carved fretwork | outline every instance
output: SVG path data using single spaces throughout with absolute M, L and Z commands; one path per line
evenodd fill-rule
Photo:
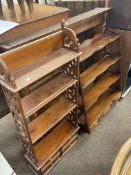
M 65 91 L 65 96 L 72 101 L 72 102 L 77 103 L 78 99 L 77 94 L 78 90 L 78 86 L 76 82 L 74 85 L 73 85 Z
M 64 73 L 65 73 L 72 76 L 73 78 L 77 79 L 78 75 L 78 59 L 77 58 L 73 60 L 63 66 L 63 69 Z
M 67 116 L 66 118 L 72 122 L 73 124 L 78 125 L 78 120 L 76 116 L 77 116 L 77 107 L 71 111 Z
M 34 163 L 36 163 L 32 148 L 31 147 L 31 142 L 29 138 L 30 138 L 28 134 L 28 133 L 24 119 L 23 115 L 22 117 L 22 112 L 20 110 L 20 106 L 17 99 L 17 95 L 13 93 L 6 89 L 7 88 L 2 87 L 3 90 L 9 107 L 15 122 L 16 127 L 18 131 L 19 135 L 20 138 L 26 154 L 30 159 Z

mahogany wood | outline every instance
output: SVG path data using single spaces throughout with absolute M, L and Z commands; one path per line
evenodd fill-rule
M 5 74 L 8 76 L 10 73 L 10 82 L 15 81 L 15 85 L 12 85 L 15 90 L 16 91 L 20 90 L 39 79 L 48 74 L 48 73 L 53 71 L 64 64 L 65 64 L 78 56 L 79 55 L 75 51 L 66 49 L 67 48 L 61 48 L 63 47 L 62 38 L 62 34 L 63 33 L 59 32 L 54 35 L 52 35 L 49 37 L 44 38 L 29 44 L 25 47 L 21 47 L 7 52 L 1 55 L 0 65 L 1 67 L 0 72 L 1 70 L 1 76 Z M 5 71 L 5 67 L 8 67 L 8 70 Z M 43 69 L 45 70 L 43 75 Z
M 101 34 L 97 34 L 99 35 L 95 35 L 92 39 L 88 39 L 83 42 L 80 47 L 81 47 L 81 50 L 83 54 L 82 55 L 80 60 L 81 62 L 93 55 L 94 53 L 102 49 L 108 45 L 112 43 L 119 38 L 120 38 L 120 35 L 115 35 L 117 34 L 104 36 Z
M 110 92 L 109 94 L 110 104 L 109 103 L 109 99 L 107 104 L 104 108 L 101 104 L 101 99 L 103 95 L 109 91 L 110 87 L 116 90 L 116 93 L 119 89 L 120 94 L 119 96 L 120 98 L 122 89 L 121 82 L 121 35 L 112 32 L 105 26 L 103 26 L 104 22 L 104 17 L 103 20 L 99 25 L 89 27 L 88 30 L 85 30 L 86 34 L 81 40 L 82 42 L 80 46 L 81 52 L 82 50 L 82 55 L 80 58 L 81 65 L 85 65 L 83 70 L 81 71 L 80 80 L 80 93 L 79 108 L 81 112 L 82 120 L 80 116 L 79 120 L 80 126 L 84 124 L 86 128 L 86 130 L 89 134 L 91 131 L 92 127 L 95 127 L 95 125 L 101 116 L 106 114 L 107 110 L 114 100 L 111 98 L 112 96 Z M 110 72 L 114 74 L 104 75 L 107 73 L 106 72 Z M 91 109 L 94 109 L 91 111 L 96 111 L 92 114 L 90 114 Z M 97 110 L 101 115 L 97 114 Z M 97 109 L 97 105 L 100 105 L 98 108 Z M 119 99 L 117 98 L 115 100 L 116 101 Z M 92 121 L 94 122 L 92 125 Z
M 87 119 L 89 126 L 90 129 L 92 129 L 96 127 L 102 116 L 106 114 L 109 110 L 110 108 L 114 103 L 114 102 L 118 101 L 119 98 L 120 100 L 121 95 L 121 91 L 113 91 L 115 92 L 110 92 L 98 101 L 97 102 L 87 113 Z
M 89 109 L 98 99 L 98 98 L 108 90 L 120 77 L 120 75 L 112 74 L 108 74 L 106 75 L 95 84 L 94 84 L 93 88 L 92 88 L 88 91 L 84 93 L 84 100 L 86 109 Z
M 21 99 L 21 101 L 25 116 L 28 117 L 30 116 L 38 110 L 43 106 L 45 105 L 56 97 L 62 93 L 71 86 L 76 83 L 76 80 L 69 76 L 64 74 L 60 74 L 52 80 L 45 84 L 39 88 L 32 92 L 28 95 Z
M 81 83 L 82 89 L 86 88 L 89 84 L 95 80 L 97 76 L 98 76 L 104 72 L 112 65 L 116 63 L 120 58 L 119 56 L 114 57 L 110 56 L 106 55 L 108 56 L 106 56 L 96 63 L 91 66 L 81 74 Z
M 76 108 L 76 104 L 72 103 L 72 102 L 65 98 L 61 98 L 57 100 L 55 104 L 54 104 L 47 110 L 43 113 L 30 123 L 29 122 L 28 128 L 29 126 L 29 132 L 31 136 L 32 143 L 36 142 L 39 138 L 45 134 L 59 122 L 71 111 L 75 108 Z
M 69 122 L 65 120 L 66 121 L 63 121 L 60 125 L 59 124 L 57 128 L 53 130 L 53 132 L 47 136 L 47 137 L 34 147 L 34 151 L 38 162 L 39 166 L 41 166 L 49 160 L 51 156 L 57 152 L 57 151 L 61 149 L 61 148 L 70 138 L 70 137 L 74 135 L 77 131 L 76 127 L 75 127 Z
M 47 173 L 67 151 L 72 146 L 76 143 L 77 138 L 78 124 L 77 117 L 78 95 L 79 59 L 80 54 L 78 41 L 73 31 L 62 25 L 61 31 L 47 37 L 8 52 L 1 54 L 1 63 L 0 61 L 1 72 L 0 81 L 10 109 L 11 111 L 23 145 L 26 159 L 36 174 Z M 31 82 L 19 85 L 19 88 L 16 88 L 17 83 L 17 79 L 21 79 L 24 75 L 28 75 L 29 79 L 35 77 Z M 22 88 L 28 88 L 32 85 L 40 84 L 23 97 L 21 93 Z M 43 79 L 50 74 L 55 72 L 54 70 L 58 71 L 58 75 L 39 83 L 39 80 Z M 23 61 L 18 59 L 23 57 Z M 37 74 L 36 73 L 35 69 L 38 69 Z M 9 60 L 9 56 L 11 56 Z

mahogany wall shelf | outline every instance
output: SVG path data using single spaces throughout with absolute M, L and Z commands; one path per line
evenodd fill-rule
M 111 32 L 104 24 L 104 19 L 101 24 L 93 26 L 88 27 L 85 31 L 85 33 L 81 33 L 85 36 L 83 37 L 79 36 L 81 43 L 80 48 L 82 52 L 80 59 L 81 66 L 83 65 L 85 66 L 81 69 L 80 80 L 80 92 L 79 105 L 80 113 L 79 122 L 82 127 L 89 133 L 97 126 L 100 120 L 109 110 L 114 103 L 120 99 L 122 93 L 121 78 L 121 35 Z
M 79 58 L 80 54 L 76 36 L 72 30 L 63 26 L 61 31 L 49 36 L 29 44 L 7 52 L 1 55 L 0 66 L 0 81 L 10 109 L 11 111 L 23 145 L 25 153 L 25 157 L 29 165 L 36 174 L 44 174 L 48 172 L 60 159 L 77 141 L 77 133 L 79 128 L 77 116 L 78 100 Z M 49 78 L 51 77 L 49 75 L 54 73 L 54 71 L 57 72 L 57 76 Z M 23 95 L 22 91 L 27 88 L 27 92 Z M 30 86 L 35 86 L 35 88 L 30 91 Z M 40 80 L 42 83 L 38 84 Z

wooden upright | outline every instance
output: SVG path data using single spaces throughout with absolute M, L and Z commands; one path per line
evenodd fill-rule
M 29 165 L 36 174 L 43 174 L 48 172 L 60 159 L 77 141 L 78 122 L 77 117 L 78 95 L 79 64 L 79 57 L 80 55 L 78 41 L 73 31 L 67 28 L 62 25 L 62 30 L 49 36 L 5 53 L 0 55 L 0 81 L 10 109 L 20 136 L 25 152 L 25 157 Z M 29 92 L 24 95 L 21 92 L 27 88 Z

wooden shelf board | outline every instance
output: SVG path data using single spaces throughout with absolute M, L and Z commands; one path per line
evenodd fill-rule
M 17 91 L 22 89 L 28 86 L 38 80 L 45 76 L 51 72 L 52 72 L 63 65 L 67 63 L 75 58 L 79 57 L 81 53 L 76 52 L 65 48 L 63 48 L 48 56 L 47 56 L 43 58 L 39 59 L 39 61 L 33 63 L 27 66 L 25 66 L 17 71 L 16 71 L 10 75 L 15 82 Z
M 39 143 L 34 147 L 34 151 L 39 165 L 40 166 L 44 165 L 50 158 L 50 157 L 58 151 L 78 130 L 78 128 L 76 127 L 70 122 L 66 120 L 65 120 L 60 124 Z
M 77 82 L 78 81 L 74 79 L 70 76 L 65 74 L 60 74 L 52 80 L 44 84 L 44 85 L 30 93 L 30 94 L 21 99 L 21 101 L 24 113 L 26 117 L 27 118 L 37 111 L 42 107 L 48 103 L 62 93 L 68 88 Z
M 114 104 L 114 102 L 118 101 L 118 100 L 121 96 L 121 91 L 114 91 L 110 92 L 107 94 L 102 98 L 98 101 L 97 101 L 95 105 L 91 108 L 90 109 L 87 113 L 87 118 L 88 124 L 90 129 L 93 129 L 98 123 L 101 117 L 107 113 L 112 105 Z
M 95 38 L 85 40 L 81 45 L 80 47 L 82 52 L 82 54 L 80 58 L 80 62 L 82 62 L 91 56 L 96 52 L 102 49 L 113 42 L 119 38 L 120 38 L 121 35 L 116 34 L 108 35 L 105 36 L 100 34 L 98 34 L 93 37 Z
M 94 85 L 93 88 L 92 88 L 88 91 L 84 93 L 84 99 L 85 107 L 88 109 L 97 101 L 100 96 L 108 90 L 110 86 L 114 84 L 120 77 L 121 76 L 116 74 L 110 73 L 108 74 L 107 74 Z
M 56 101 L 55 104 L 54 104 L 42 114 L 35 119 L 28 125 L 29 131 L 31 138 L 33 144 L 35 142 L 40 138 L 52 128 L 59 122 L 70 112 L 77 106 L 65 97 L 62 97 Z
M 87 87 L 89 84 L 95 80 L 97 76 L 98 76 L 104 72 L 112 65 L 116 63 L 120 58 L 120 56 L 115 56 L 117 57 L 108 56 L 108 55 L 106 56 L 96 63 L 91 66 L 91 67 L 84 71 L 81 75 L 81 84 L 83 89 Z

